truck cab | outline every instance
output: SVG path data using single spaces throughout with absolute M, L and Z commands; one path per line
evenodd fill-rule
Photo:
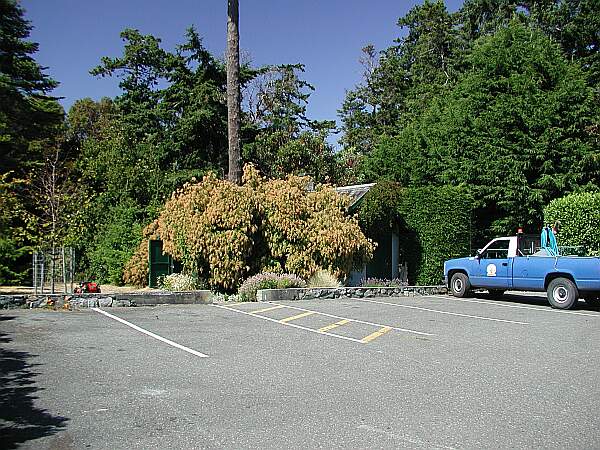
M 507 290 L 514 290 L 547 292 L 550 304 L 555 308 L 568 309 L 575 305 L 580 295 L 594 306 L 600 303 L 600 259 L 596 257 L 575 257 L 554 255 L 544 249 L 538 249 L 539 239 L 524 234 L 510 237 L 499 237 L 491 241 L 473 257 L 453 259 L 445 262 L 444 273 L 446 284 L 453 296 L 464 297 L 473 289 L 487 289 L 491 294 L 500 295 Z

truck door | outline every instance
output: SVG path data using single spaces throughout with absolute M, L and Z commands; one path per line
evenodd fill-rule
M 493 241 L 485 248 L 476 261 L 476 266 L 474 276 L 472 276 L 471 284 L 477 287 L 506 290 L 510 287 L 511 277 L 509 256 L 510 238 L 501 238 Z

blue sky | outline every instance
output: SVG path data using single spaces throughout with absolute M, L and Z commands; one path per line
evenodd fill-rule
M 362 70 L 358 61 L 362 47 L 371 42 L 379 50 L 389 47 L 402 32 L 396 23 L 417 1 L 370 0 L 240 0 L 240 45 L 242 52 L 248 54 L 255 65 L 301 63 L 306 65 L 305 79 L 316 87 L 311 97 L 308 112 L 312 119 L 336 119 L 346 91 L 353 88 L 360 79 Z M 101 56 L 121 56 L 123 44 L 118 34 L 125 28 L 137 28 L 144 34 L 151 34 L 162 39 L 163 47 L 170 50 L 183 41 L 186 28 L 193 24 L 203 38 L 204 44 L 214 55 L 224 56 L 226 43 L 226 0 L 20 0 L 33 27 L 30 39 L 41 44 L 35 60 L 48 68 L 46 72 L 62 84 L 53 93 L 63 98 L 62 103 L 67 110 L 76 99 L 87 97 L 98 99 L 104 96 L 114 97 L 120 93 L 117 78 L 97 78 L 90 75 L 88 70 L 99 64 Z M 463 0 L 450 0 L 446 2 L 449 11 L 456 11 Z

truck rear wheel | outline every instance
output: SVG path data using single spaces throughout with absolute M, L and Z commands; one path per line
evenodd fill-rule
M 547 297 L 550 304 L 553 308 L 562 309 L 571 309 L 577 304 L 578 298 L 578 291 L 576 286 L 569 278 L 554 278 L 549 284 L 547 290 Z
M 465 297 L 468 293 L 471 287 L 469 279 L 467 275 L 459 272 L 454 274 L 451 278 L 450 285 L 450 290 L 453 296 L 460 298 Z

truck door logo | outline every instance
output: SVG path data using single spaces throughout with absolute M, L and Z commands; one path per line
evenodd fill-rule
M 495 277 L 497 272 L 497 269 L 495 264 L 489 264 L 486 269 L 487 269 L 487 276 L 490 277 Z

